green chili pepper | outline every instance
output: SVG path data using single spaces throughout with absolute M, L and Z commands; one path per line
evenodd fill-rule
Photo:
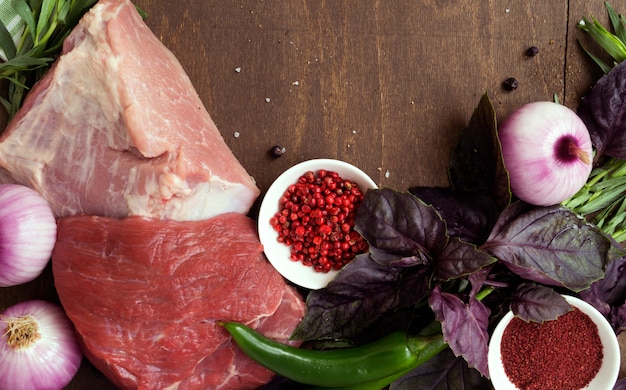
M 380 389 L 398 377 L 425 362 L 447 347 L 441 333 L 427 336 L 408 336 L 403 332 L 395 332 L 368 344 L 350 348 L 327 350 L 312 350 L 293 347 L 269 339 L 241 323 L 229 322 L 222 324 L 242 350 L 255 361 L 282 376 L 303 384 L 326 387 L 344 387 L 350 389 Z
M 412 370 L 420 364 L 416 364 L 416 366 L 409 369 L 381 379 L 370 382 L 350 386 L 336 387 L 328 387 L 318 386 L 308 387 L 304 390 L 380 390 L 385 388 L 389 385 L 396 380 L 400 378 Z

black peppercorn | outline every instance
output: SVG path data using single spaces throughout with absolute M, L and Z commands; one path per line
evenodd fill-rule
M 528 48 L 525 53 L 527 57 L 533 57 L 537 55 L 539 51 L 538 47 L 534 46 L 532 46 Z
M 516 90 L 518 86 L 518 82 L 517 79 L 513 78 L 507 78 L 502 84 L 502 86 L 505 90 L 510 91 Z
M 275 158 L 279 158 L 280 157 L 286 152 L 286 148 L 284 147 L 278 146 L 274 146 L 270 151 L 270 155 Z

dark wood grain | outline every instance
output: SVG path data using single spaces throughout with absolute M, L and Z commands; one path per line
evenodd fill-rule
M 489 93 L 500 119 L 525 102 L 553 99 L 554 95 L 572 109 L 601 73 L 581 51 L 578 40 L 595 47 L 576 26 L 581 17 L 593 14 L 605 23 L 607 17 L 602 1 L 589 0 L 512 2 L 452 0 L 353 0 L 347 1 L 263 0 L 181 0 L 175 1 L 139 0 L 135 3 L 149 13 L 146 22 L 167 47 L 178 57 L 231 149 L 254 178 L 263 192 L 284 169 L 305 159 L 324 157 L 343 159 L 362 168 L 381 186 L 404 190 L 413 185 L 446 186 L 448 157 L 461 129 L 465 126 L 483 93 Z M 51 274 L 48 269 L 39 279 L 24 285 L 0 291 L 0 308 L 27 299 L 56 299 Z M 68 389 L 113 388 L 108 381 L 86 362 Z M 520 86 L 511 92 L 501 89 L 502 80 L 515 76 Z M 285 146 L 287 153 L 277 160 L 267 153 L 273 145 Z M 524 52 L 531 44 L 539 48 L 538 55 L 529 59 Z M 626 10 L 626 1 L 613 1 L 616 9 Z

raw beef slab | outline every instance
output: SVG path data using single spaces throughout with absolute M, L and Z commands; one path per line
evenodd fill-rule
M 236 321 L 248 324 L 267 336 L 285 343 L 304 315 L 304 301 L 265 260 L 253 220 L 238 213 L 229 213 L 203 221 L 182 222 L 132 217 L 117 219 L 92 216 L 74 216 L 58 220 L 58 239 L 52 258 L 54 280 L 61 302 L 79 334 L 86 357 L 116 385 L 124 389 L 252 389 L 269 381 L 273 374 L 244 355 L 217 321 Z
M 226 212 L 247 213 L 260 192 L 253 180 L 232 154 L 198 96 L 183 68 L 174 56 L 147 27 L 131 2 L 124 0 L 100 0 L 83 18 L 64 43 L 63 53 L 48 73 L 27 96 L 25 103 L 0 138 L 0 181 L 15 182 L 33 187 L 48 201 L 57 217 L 81 214 L 121 217 L 132 215 L 179 220 L 201 220 Z

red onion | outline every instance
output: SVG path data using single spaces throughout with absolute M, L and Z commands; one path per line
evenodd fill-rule
M 64 388 L 76 374 L 82 361 L 82 356 L 73 326 L 59 305 L 44 301 L 34 300 L 22 302 L 12 306 L 0 315 L 0 322 L 2 326 L 2 337 L 0 345 L 0 389 L 25 390 L 56 390 Z
M 42 273 L 49 260 L 56 241 L 56 222 L 53 214 L 47 202 L 35 191 L 25 186 L 14 184 L 1 184 L 0 189 L 0 287 L 7 287 L 25 283 L 33 280 Z
M 531 204 L 543 206 L 558 204 L 572 196 L 584 186 L 592 168 L 592 144 L 588 130 L 580 118 L 570 109 L 557 103 L 545 101 L 526 104 L 511 114 L 500 126 L 499 134 L 504 162 L 510 176 L 511 190 L 516 197 Z

